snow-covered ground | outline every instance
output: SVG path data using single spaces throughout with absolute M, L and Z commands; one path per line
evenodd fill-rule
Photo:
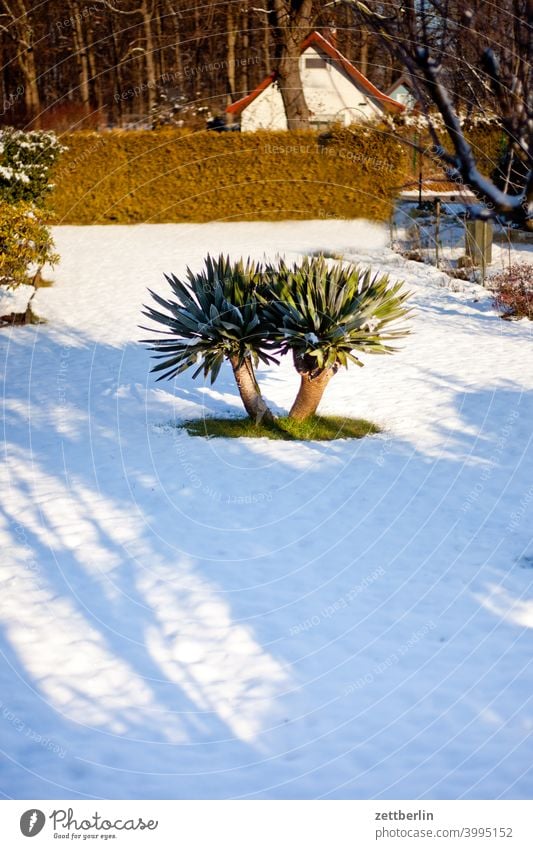
M 392 239 L 401 252 L 415 251 L 428 263 L 438 265 L 443 270 L 456 268 L 459 259 L 465 257 L 466 249 L 466 237 L 464 215 L 466 207 L 461 202 L 451 202 L 442 197 L 441 217 L 438 232 L 436 228 L 434 208 L 431 207 L 424 211 L 419 211 L 414 200 L 400 203 L 395 213 L 392 231 Z M 533 262 L 533 240 L 530 235 L 522 232 L 511 231 L 500 223 L 493 222 L 491 226 L 493 231 L 492 260 L 486 271 L 487 278 L 505 270 L 512 262 Z M 477 268 L 476 273 L 481 283 L 481 270 Z M 427 197 L 426 201 L 434 202 L 433 198 Z
M 387 248 L 387 230 L 360 222 L 313 222 L 58 228 L 54 234 L 62 259 L 52 288 L 38 291 L 34 309 L 49 320 L 46 325 L 0 331 L 6 448 L 2 466 L 0 547 L 0 682 L 1 788 L 4 796 L 19 798 L 530 798 L 533 791 L 533 477 L 533 324 L 502 322 L 479 286 L 453 293 L 441 271 L 404 260 Z M 413 294 L 412 334 L 394 357 L 366 357 L 366 367 L 339 374 L 328 388 L 322 411 L 368 417 L 384 426 L 383 434 L 362 440 L 312 444 L 192 439 L 172 425 L 187 416 L 240 413 L 239 400 L 227 369 L 213 388 L 183 375 L 175 384 L 154 382 L 138 325 L 147 286 L 166 291 L 162 273 L 200 266 L 206 252 L 292 258 L 320 247 L 378 267 L 406 280 Z M 277 409 L 288 407 L 298 382 L 289 362 L 260 372 L 264 392 Z

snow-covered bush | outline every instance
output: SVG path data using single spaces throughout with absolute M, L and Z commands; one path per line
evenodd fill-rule
M 0 130 L 0 200 L 7 203 L 32 202 L 41 206 L 53 187 L 50 181 L 50 172 L 59 155 L 64 149 L 53 132 L 32 131 L 27 132 L 9 127 L 5 127 Z
M 0 201 L 0 285 L 10 288 L 14 288 L 21 284 L 33 285 L 38 274 L 46 263 L 53 265 L 59 259 L 53 250 L 53 242 L 49 229 L 43 220 L 41 211 L 33 205 L 25 202 L 10 204 Z
M 515 263 L 505 270 L 494 276 L 490 280 L 491 285 L 495 290 L 494 305 L 503 311 L 504 317 L 521 318 L 526 317 L 533 321 L 533 266 L 528 263 Z
M 23 284 L 35 285 L 42 267 L 47 263 L 52 265 L 59 260 L 53 249 L 53 240 L 42 210 L 48 194 L 53 187 L 50 181 L 50 172 L 59 155 L 64 149 L 53 132 L 32 131 L 26 132 L 9 127 L 0 129 L 0 286 L 13 288 Z M 21 314 L 22 320 L 32 320 L 31 297 L 26 312 Z
M 250 261 L 233 263 L 222 256 L 215 260 L 208 256 L 204 271 L 197 274 L 187 269 L 187 281 L 180 281 L 173 275 L 167 278 L 175 298 L 167 300 L 152 292 L 153 299 L 166 313 L 146 306 L 144 314 L 164 326 L 167 338 L 146 340 L 161 361 L 152 370 L 170 379 L 192 366 L 196 366 L 195 377 L 202 372 L 215 380 L 225 359 L 229 360 L 246 411 L 254 421 L 274 419 L 261 395 L 254 371 L 260 360 L 268 364 L 276 361 L 274 354 L 292 353 L 294 364 L 301 378 L 300 390 L 289 414 L 292 419 L 303 420 L 314 414 L 329 381 L 341 366 L 347 366 L 350 361 L 362 366 L 359 353 L 390 353 L 395 349 L 389 344 L 409 332 L 399 323 L 409 311 L 403 306 L 408 296 L 400 283 L 391 283 L 387 275 L 372 275 L 371 271 L 338 263 L 330 266 L 323 256 L 313 256 L 289 268 L 283 261 L 263 267 Z

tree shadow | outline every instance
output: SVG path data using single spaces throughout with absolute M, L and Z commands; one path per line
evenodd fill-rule
M 154 423 L 168 418 L 177 400 L 167 392 L 124 380 L 125 374 L 147 373 L 147 355 L 135 345 L 125 350 L 82 342 L 58 344 L 51 335 L 22 337 L 12 334 L 5 358 L 11 383 L 4 393 L 5 481 L 0 498 L 6 564 L 1 605 L 4 624 L 3 653 L 22 687 L 20 714 L 9 728 L 16 743 L 28 743 L 16 724 L 27 729 L 53 716 L 53 737 L 76 760 L 75 748 L 87 738 L 87 728 L 110 741 L 119 739 L 127 746 L 197 746 L 214 739 L 230 749 L 247 749 L 259 733 L 274 695 L 288 678 L 280 666 L 232 616 L 227 603 L 216 596 L 216 586 L 197 573 L 195 560 L 182 551 L 174 538 L 161 538 L 157 510 L 150 511 L 150 497 L 159 484 L 150 467 L 150 439 L 161 440 Z M 229 645 L 237 645 L 242 656 L 229 673 L 224 667 Z M 47 771 L 48 750 L 34 744 L 30 756 Z M 53 792 L 44 773 L 36 796 Z M 180 534 L 170 510 L 164 518 Z M 51 760 L 56 770 L 66 765 L 56 757 Z M 146 393 L 150 394 L 150 422 L 147 417 Z
M 396 642 L 407 639 L 410 629 L 436 618 L 435 594 L 450 604 L 455 585 L 447 580 L 457 567 L 472 586 L 462 601 L 466 614 L 486 583 L 479 573 L 495 543 L 490 534 L 472 547 L 472 531 L 496 510 L 502 486 L 501 463 L 493 464 L 492 478 L 481 478 L 492 455 L 518 458 L 533 400 L 515 387 L 456 392 L 457 422 L 442 429 L 464 447 L 462 459 L 427 453 L 389 435 L 330 443 L 297 444 L 254 440 L 207 440 L 192 438 L 173 424 L 194 415 L 241 411 L 229 369 L 213 391 L 182 376 L 176 385 L 153 384 L 146 352 L 136 344 L 118 348 L 40 328 L 13 332 L 5 349 L 5 373 L 10 377 L 4 391 L 5 482 L 0 492 L 2 554 L 1 647 L 7 670 L 2 730 L 6 738 L 3 789 L 16 798 L 147 798 L 317 795 L 301 751 L 312 747 L 316 734 L 331 735 L 331 757 L 347 745 L 341 726 L 363 745 L 376 691 L 338 692 L 339 682 L 353 683 L 376 659 L 375 650 L 390 632 Z M 438 638 L 451 626 L 445 618 L 412 650 L 412 662 L 425 662 L 439 650 Z M 520 430 L 513 447 L 499 448 L 502 413 L 515 410 Z M 401 687 L 402 664 L 377 683 L 385 694 Z M 518 493 L 526 480 L 519 466 L 503 479 Z M 334 762 L 323 778 L 324 792 L 333 787 L 340 774 Z M 478 603 L 477 614 L 487 625 L 495 617 L 495 609 Z M 506 579 L 503 559 L 491 564 L 494 583 Z M 525 570 L 505 585 L 508 593 L 521 591 Z M 453 561 L 443 541 L 452 533 L 458 546 Z M 324 700 L 336 703 L 331 720 L 323 717 Z M 278 375 L 265 371 L 265 384 L 274 388 Z M 397 596 L 405 606 L 405 620 L 398 621 Z M 510 517 L 500 515 L 494 526 L 500 532 Z M 411 580 L 418 581 L 419 597 L 408 592 Z M 379 791 L 376 775 L 367 787 Z M 356 756 L 351 771 L 364 762 Z

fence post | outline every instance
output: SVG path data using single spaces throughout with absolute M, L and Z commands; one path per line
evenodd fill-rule
M 492 249 L 493 233 L 491 221 L 486 221 L 475 219 L 466 221 L 465 242 L 466 255 L 471 259 L 473 266 L 481 266 L 483 281 L 483 285 L 485 281 L 486 268 L 492 261 Z
M 435 243 L 436 265 L 437 269 L 439 266 L 439 248 L 440 228 L 441 206 L 441 200 L 437 197 L 435 200 Z

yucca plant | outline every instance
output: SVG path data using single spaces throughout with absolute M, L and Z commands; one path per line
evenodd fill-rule
M 273 421 L 273 416 L 261 394 L 255 375 L 255 369 L 260 361 L 266 363 L 277 362 L 270 352 L 277 346 L 271 339 L 270 327 L 266 325 L 263 307 L 257 298 L 257 290 L 263 283 L 261 266 L 249 260 L 231 263 L 229 257 L 220 256 L 216 259 L 208 255 L 205 261 L 205 267 L 199 274 L 187 269 L 185 282 L 172 275 L 165 275 L 175 298 L 166 299 L 150 291 L 157 304 L 164 309 L 164 313 L 146 305 L 143 314 L 164 326 L 168 337 L 144 340 L 160 361 L 151 371 L 162 373 L 158 379 L 171 378 L 196 365 L 193 379 L 202 373 L 214 383 L 225 359 L 230 362 L 244 407 L 254 421 Z
M 410 294 L 402 289 L 402 283 L 391 283 L 388 275 L 372 275 L 371 269 L 363 270 L 354 265 L 328 264 L 323 256 L 305 258 L 303 262 L 289 266 L 282 260 L 265 268 L 266 278 L 269 282 L 270 296 L 263 298 L 266 315 L 274 330 L 273 341 L 278 341 L 280 353 L 292 352 L 294 364 L 301 378 L 300 389 L 289 414 L 292 418 L 302 420 L 315 413 L 328 383 L 340 366 L 347 366 L 350 361 L 362 367 L 358 353 L 386 354 L 396 350 L 390 343 L 406 335 L 410 331 L 398 325 L 408 312 L 404 305 Z

